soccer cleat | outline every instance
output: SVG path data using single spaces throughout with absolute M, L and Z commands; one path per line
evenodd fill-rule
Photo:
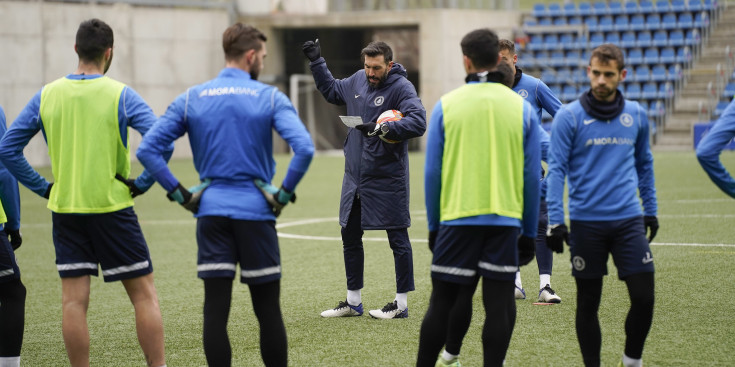
M 350 305 L 345 301 L 340 301 L 337 307 L 333 309 L 326 310 L 321 313 L 321 316 L 326 318 L 329 317 L 338 317 L 361 316 L 363 313 L 363 308 L 362 303 L 356 306 Z
M 381 309 L 377 310 L 370 310 L 369 315 L 374 318 L 379 319 L 408 318 L 408 308 L 400 311 L 397 305 L 397 301 L 393 302 L 389 303 Z
M 525 291 L 523 288 L 519 288 L 517 285 L 515 288 L 515 299 L 526 299 L 526 296 Z
M 539 302 L 550 303 L 559 303 L 561 302 L 561 298 L 557 295 L 555 293 L 548 283 L 541 290 L 540 288 L 538 299 Z
M 440 355 L 437 360 L 435 364 L 435 367 L 460 367 L 462 366 L 460 362 L 459 361 L 459 357 L 456 357 L 449 361 L 446 360 Z

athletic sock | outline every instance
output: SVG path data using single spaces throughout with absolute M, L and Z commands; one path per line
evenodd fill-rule
M 642 359 L 637 359 L 631 358 L 624 354 L 623 353 L 622 361 L 624 366 L 627 367 L 642 367 Z
M 362 303 L 361 298 L 361 290 L 359 289 L 357 290 L 348 290 L 347 293 L 347 303 L 353 306 L 357 306 L 361 304 Z
M 19 367 L 20 365 L 20 356 L 15 356 L 17 357 L 0 357 L 0 367 Z
M 539 289 L 541 289 L 548 285 L 550 286 L 550 274 L 541 274 L 539 275 L 540 281 L 540 285 Z
M 452 361 L 459 356 L 450 353 L 445 350 L 442 353 L 442 358 L 446 361 Z
M 515 282 L 515 286 L 520 289 L 523 289 L 522 284 L 521 278 L 521 274 L 520 271 L 517 271 L 516 273 Z
M 405 310 L 407 307 L 407 293 L 397 293 L 395 298 L 399 310 Z

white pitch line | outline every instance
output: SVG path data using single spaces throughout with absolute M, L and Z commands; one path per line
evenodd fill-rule
M 735 248 L 735 244 L 710 244 L 688 243 L 651 243 L 651 245 L 658 246 L 672 246 L 695 247 L 730 247 Z

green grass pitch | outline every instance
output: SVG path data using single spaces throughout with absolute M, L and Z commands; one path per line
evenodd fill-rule
M 345 298 L 344 271 L 337 213 L 343 166 L 342 154 L 317 156 L 298 189 L 298 202 L 287 207 L 278 221 L 283 274 L 281 304 L 289 340 L 289 364 L 293 366 L 410 366 L 415 364 L 419 331 L 431 290 L 429 272 L 431 256 L 426 244 L 427 233 L 423 202 L 423 154 L 411 154 L 411 204 L 413 225 L 409 231 L 413 242 L 416 291 L 409 294 L 409 319 L 400 320 L 375 320 L 367 316 L 342 319 L 322 319 L 318 314 Z M 735 366 L 735 304 L 733 298 L 735 267 L 735 202 L 717 189 L 699 167 L 692 152 L 656 152 L 655 165 L 661 227 L 653 246 L 656 268 L 656 310 L 644 353 L 645 366 Z M 203 291 L 201 281 L 196 278 L 195 220 L 185 211 L 167 200 L 159 185 L 137 199 L 135 207 L 151 251 L 165 328 L 167 362 L 169 366 L 205 366 L 201 339 Z M 68 364 L 61 333 L 60 287 L 51 235 L 51 216 L 43 199 L 21 187 L 23 246 L 16 252 L 28 293 L 22 366 L 59 366 Z M 582 366 L 574 325 L 576 294 L 567 252 L 555 257 L 552 285 L 563 300 L 559 306 L 533 306 L 538 277 L 535 261 L 521 270 L 529 299 L 516 302 L 518 315 L 505 366 Z M 145 364 L 136 338 L 132 308 L 120 282 L 108 284 L 94 278 L 88 317 L 91 341 L 91 364 L 99 366 L 141 366 Z M 380 308 L 394 298 L 395 286 L 392 255 L 383 231 L 367 231 L 363 303 L 366 309 Z M 616 270 L 610 261 L 600 313 L 603 335 L 602 358 L 604 367 L 616 365 L 623 350 L 624 336 L 623 324 L 629 301 L 624 283 L 617 280 Z M 234 366 L 260 366 L 257 322 L 253 314 L 247 287 L 238 283 L 235 287 L 229 326 Z M 477 291 L 472 325 L 465 340 L 461 358 L 464 366 L 482 366 L 481 329 L 485 314 Z M 170 166 L 186 186 L 198 182 L 191 160 L 175 160 Z M 288 155 L 279 155 L 276 182 L 280 182 L 289 161 Z M 723 153 L 724 165 L 735 168 L 735 153 Z M 50 170 L 44 168 L 41 173 L 50 178 Z

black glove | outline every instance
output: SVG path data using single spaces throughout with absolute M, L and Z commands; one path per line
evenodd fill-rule
M 644 216 L 643 218 L 645 227 L 649 234 L 648 240 L 649 242 L 650 243 L 656 235 L 659 228 L 659 224 L 656 216 Z
M 320 58 L 320 48 L 319 41 L 317 38 L 316 41 L 308 41 L 303 44 L 302 50 L 308 59 L 313 62 Z
M 132 198 L 136 198 L 135 197 L 143 194 L 145 192 L 138 188 L 135 184 L 135 180 L 133 179 L 127 179 L 122 176 L 123 175 L 117 174 L 116 174 L 115 178 L 120 181 L 124 183 L 129 188 Z
M 53 181 L 52 183 L 50 183 L 43 195 L 44 198 L 49 199 L 51 191 L 53 185 Z
M 176 188 L 167 194 L 167 196 L 171 201 L 175 201 L 181 205 L 186 209 L 196 214 L 198 212 L 198 208 L 199 204 L 198 200 L 194 201 L 192 200 L 193 194 L 179 183 Z
M 568 235 L 569 233 L 566 224 L 557 224 L 559 225 L 550 226 L 548 227 L 547 234 L 546 242 L 548 247 L 553 251 L 557 253 L 563 253 L 564 247 L 564 242 L 568 242 Z
M 364 123 L 361 125 L 356 126 L 355 128 L 363 133 L 363 135 L 367 137 L 376 135 L 376 131 L 374 130 L 378 129 L 378 131 L 380 131 L 377 124 L 373 122 L 367 122 L 369 123 Z
M 438 231 L 434 230 L 436 231 L 431 231 L 429 232 L 428 241 L 429 250 L 433 252 L 437 237 Z
M 14 251 L 18 249 L 21 246 L 22 242 L 22 237 L 19 229 L 17 230 L 10 230 L 6 229 L 5 231 L 9 237 L 9 240 Z
M 519 267 L 520 266 L 526 265 L 534 259 L 535 255 L 535 238 L 525 236 L 521 235 L 518 239 Z
M 278 217 L 285 206 L 290 202 L 295 202 L 296 196 L 294 192 L 290 192 L 282 187 L 278 188 L 259 179 L 255 179 L 254 181 L 256 185 L 261 191 L 270 205 L 275 216 Z

